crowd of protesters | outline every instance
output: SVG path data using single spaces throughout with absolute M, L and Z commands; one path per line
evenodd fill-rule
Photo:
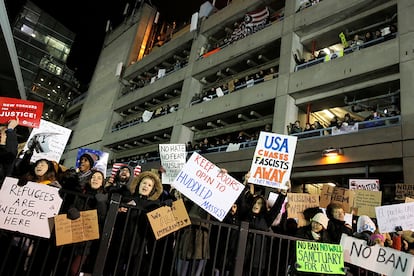
M 171 206 L 173 201 L 183 198 L 190 216 L 215 221 L 206 211 L 171 187 L 162 183 L 160 175 L 164 168 L 135 174 L 134 169 L 126 164 L 122 165 L 110 176 L 105 179 L 104 172 L 95 168 L 97 156 L 87 152 L 81 155 L 77 168 L 67 168 L 54 161 L 43 159 L 30 162 L 34 149 L 29 147 L 25 152 L 17 154 L 17 138 L 15 130 L 19 120 L 13 120 L 0 129 L 1 181 L 10 176 L 19 179 L 19 185 L 24 186 L 29 181 L 82 195 L 82 197 L 66 194 L 60 212 L 73 220 L 79 219 L 81 211 L 97 209 L 100 232 L 105 221 L 111 196 L 115 194 L 121 195 L 121 203 L 116 220 L 108 259 L 117 261 L 108 261 L 105 267 L 105 275 L 136 275 L 150 272 L 151 256 L 158 255 L 154 237 L 148 227 L 148 221 L 145 214 L 162 206 Z M 291 190 L 291 182 L 286 182 L 286 188 L 274 190 L 280 195 L 272 206 L 265 197 L 264 189 L 248 182 L 249 172 L 244 177 L 244 189 L 223 221 L 225 224 L 238 225 L 243 221 L 248 222 L 251 229 L 293 236 L 302 239 L 319 242 L 339 244 L 342 233 L 365 241 L 370 246 L 377 244 L 414 254 L 414 232 L 397 228 L 392 233 L 380 233 L 375 220 L 363 214 L 354 217 L 350 224 L 343 219 L 346 211 L 341 204 L 332 203 L 325 209 L 316 207 L 307 209 L 303 213 L 307 224 L 298 226 L 296 219 L 289 218 L 285 207 L 286 194 Z M 207 223 L 185 228 L 182 235 L 171 244 L 165 241 L 164 247 L 172 247 L 176 244 L 178 251 L 175 275 L 201 275 L 210 258 L 210 245 L 214 237 Z M 12 249 L 25 252 L 26 265 L 17 268 L 10 260 L 4 268 L 6 274 L 17 270 L 22 276 L 29 267 L 31 275 L 50 275 L 45 272 L 53 269 L 54 263 L 42 264 L 41 259 L 48 254 L 56 254 L 47 246 L 52 241 L 44 240 L 36 243 L 29 237 L 22 238 L 16 234 L 0 231 L 0 248 L 7 248 L 13 243 Z M 80 275 L 80 271 L 91 271 L 98 250 L 99 240 L 74 244 L 60 252 L 64 257 L 56 270 L 69 268 L 69 275 Z M 266 245 L 262 239 L 254 235 L 248 235 L 246 270 L 254 271 L 252 275 L 262 275 L 263 269 L 260 253 Z M 228 242 L 225 249 L 228 255 L 227 260 L 222 265 L 226 270 L 223 275 L 230 273 L 233 269 L 236 247 L 235 243 Z M 8 253 L 2 250 L 0 254 L 3 260 L 17 252 Z M 290 275 L 300 275 L 292 262 Z M 360 273 L 360 268 L 350 266 L 349 273 Z M 224 167 L 220 173 L 228 174 Z M 120 244 L 125 244 L 126 248 L 120 249 Z

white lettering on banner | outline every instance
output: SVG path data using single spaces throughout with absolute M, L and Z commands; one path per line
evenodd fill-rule
M 358 239 L 342 234 L 341 241 L 340 243 L 343 248 L 345 262 L 347 262 L 381 274 L 392 276 L 411 276 L 414 271 L 414 256 L 410 254 L 387 247 L 383 247 L 379 245 L 368 246 L 364 240 Z

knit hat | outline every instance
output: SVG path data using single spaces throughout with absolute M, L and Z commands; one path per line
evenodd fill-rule
M 80 157 L 79 159 L 80 161 L 82 157 L 88 158 L 86 159 L 89 161 L 91 169 L 92 168 L 93 168 L 96 161 L 100 159 L 99 158 L 96 154 L 88 152 L 83 153 Z
M 319 223 L 324 227 L 322 228 L 327 229 L 328 225 L 329 219 L 324 213 L 317 213 L 311 220 L 311 222 L 314 221 Z
M 376 226 L 369 216 L 365 215 L 360 215 L 357 222 L 357 232 L 360 233 L 366 231 L 370 231 L 368 232 L 374 233 L 376 229 Z

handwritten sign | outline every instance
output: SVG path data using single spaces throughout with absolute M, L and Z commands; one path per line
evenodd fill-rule
M 371 246 L 367 246 L 366 241 L 342 234 L 340 243 L 343 247 L 344 261 L 374 272 L 380 273 L 381 275 L 398 276 L 410 276 L 413 274 L 414 264 L 414 256 L 391 248 L 378 245 Z
M 296 240 L 296 257 L 297 269 L 298 271 L 318 273 L 331 274 L 345 274 L 344 267 L 344 261 L 342 249 L 341 245 L 311 242 Z
M 382 192 L 380 191 L 362 190 L 355 190 L 354 193 L 353 209 L 355 215 L 367 215 L 372 218 L 376 216 L 375 211 L 375 207 L 380 206 L 381 206 L 382 198 Z
M 414 197 L 414 184 L 410 184 L 396 183 L 395 186 L 396 187 L 395 191 L 395 195 L 396 199 L 403 200 L 404 200 L 405 197 Z
M 40 122 L 39 128 L 33 129 L 23 150 L 27 150 L 30 146 L 34 148 L 33 155 L 31 159 L 31 163 L 43 158 L 54 161 L 59 162 L 60 159 L 65 149 L 68 140 L 70 136 L 71 130 L 69 129 L 53 123 L 42 119 Z
M 99 239 L 99 227 L 98 222 L 97 211 L 95 208 L 94 210 L 82 211 L 80 213 L 80 217 L 75 220 L 68 219 L 66 214 L 57 215 L 54 219 L 55 223 L 56 243 L 57 246 L 91 240 Z
M 161 162 L 162 167 L 165 169 L 165 173 L 162 174 L 162 183 L 167 184 L 171 184 L 181 170 L 184 165 L 186 161 L 186 148 L 185 144 L 159 144 L 159 151 Z
M 289 193 L 287 194 L 288 206 L 287 211 L 289 219 L 290 218 L 297 218 L 298 220 L 298 226 L 302 226 L 306 225 L 306 221 L 302 212 L 308 208 L 315 207 L 319 207 L 319 195 L 315 194 L 299 193 Z
M 354 192 L 348 189 L 339 187 L 335 187 L 332 193 L 331 198 L 331 202 L 334 203 L 338 203 L 342 205 L 344 210 L 346 213 L 350 213 L 353 205 L 354 196 Z
M 157 209 L 151 212 L 147 213 L 147 216 L 153 231 L 154 235 L 157 240 L 165 236 L 191 224 L 191 222 L 182 199 L 174 201 L 172 207 L 164 206 Z
M 0 123 L 6 123 L 10 120 L 16 119 L 17 116 L 19 119 L 19 125 L 25 126 L 27 127 L 38 128 L 41 120 L 43 109 L 43 103 L 34 101 L 23 100 L 15 98 L 0 97 Z
M 377 179 L 349 179 L 349 189 L 352 190 L 364 190 L 379 191 L 379 180 Z
M 221 172 L 219 168 L 208 160 L 199 154 L 194 152 L 182 169 L 172 184 L 176 189 L 220 221 L 222 221 L 244 188 L 244 185 L 239 182 L 228 174 Z
M 17 186 L 18 179 L 6 177 L 0 192 L 0 228 L 46 238 L 50 238 L 51 228 L 48 220 L 58 214 L 62 201 L 57 188 L 41 184 L 30 182 L 23 186 Z
M 406 197 L 405 199 L 405 203 L 407 203 L 414 202 L 414 198 Z
M 289 136 L 266 132 L 261 131 L 259 136 L 250 170 L 250 177 L 248 181 L 253 184 L 277 188 L 286 188 L 285 184 L 290 178 L 291 171 L 296 148 L 297 138 L 296 136 Z
M 331 197 L 333 193 L 335 186 L 334 186 L 327 184 L 323 184 L 320 195 L 320 206 L 321 208 L 325 208 L 329 205 L 331 201 Z
M 401 226 L 403 230 L 407 230 L 414 229 L 414 202 L 409 203 L 403 203 L 399 204 L 387 205 L 375 207 L 375 209 L 378 225 L 379 230 L 381 233 L 390 232 L 394 232 L 396 226 Z

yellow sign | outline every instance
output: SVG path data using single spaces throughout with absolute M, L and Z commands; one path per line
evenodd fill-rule
M 54 217 L 55 224 L 56 240 L 56 244 L 57 246 L 91 240 L 99 239 L 99 230 L 97 214 L 97 210 L 95 208 L 94 210 L 82 211 L 80 213 L 80 218 L 74 220 L 68 219 L 66 214 L 62 214 Z
M 324 243 L 301 241 L 299 239 L 296 243 L 296 256 L 297 270 L 299 271 L 316 273 L 333 274 L 345 274 L 344 269 L 344 260 L 342 246 L 337 244 L 328 244 Z
M 153 231 L 154 235 L 157 240 L 165 236 L 178 230 L 191 224 L 190 219 L 186 210 L 182 199 L 174 201 L 172 207 L 166 206 L 161 207 L 151 212 L 147 213 L 147 216 Z

